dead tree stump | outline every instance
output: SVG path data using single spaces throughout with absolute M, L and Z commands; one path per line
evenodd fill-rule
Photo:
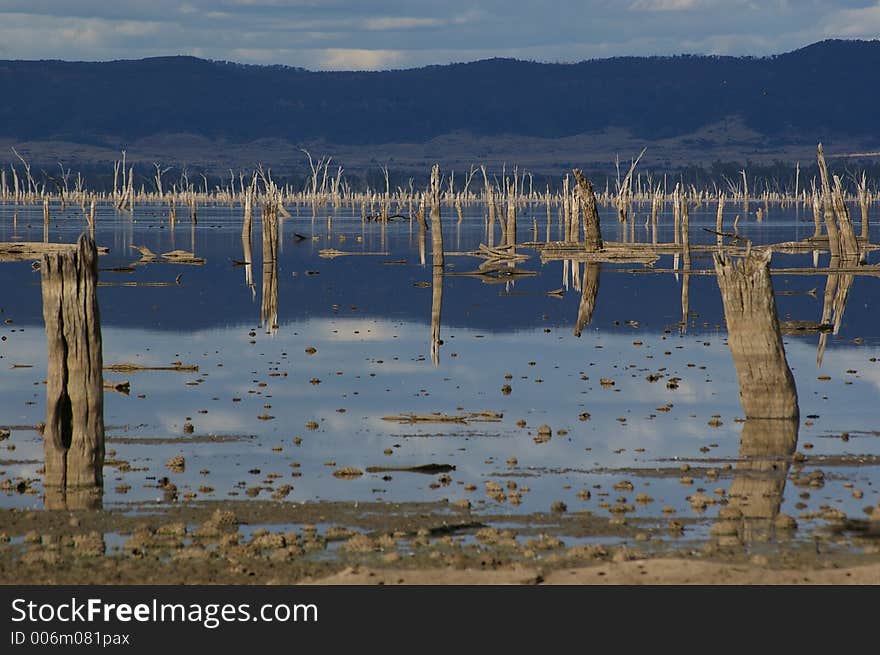
M 577 188 L 583 210 L 583 226 L 585 246 L 587 251 L 596 251 L 602 249 L 603 245 L 600 224 L 600 220 L 596 205 L 596 199 L 592 183 L 584 176 L 580 170 L 576 169 L 573 171 L 577 184 Z
M 722 297 L 728 332 L 728 341 L 738 378 L 740 399 L 747 418 L 790 419 L 799 417 L 797 393 L 793 376 L 787 363 L 782 342 L 769 270 L 771 250 L 751 251 L 742 259 L 732 260 L 721 253 L 714 254 L 716 275 Z
M 102 339 L 96 291 L 97 281 L 97 250 L 93 240 L 84 234 L 70 251 L 43 255 L 41 270 L 41 284 L 48 357 L 46 427 L 44 431 L 45 483 L 48 505 L 52 497 L 70 507 L 67 491 L 99 500 L 103 484 L 104 440 Z

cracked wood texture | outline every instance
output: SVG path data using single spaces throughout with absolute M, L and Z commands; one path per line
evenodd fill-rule
M 70 505 L 65 499 L 69 490 L 71 494 L 100 490 L 103 485 L 104 438 L 102 341 L 96 292 L 97 278 L 97 252 L 94 240 L 83 234 L 75 246 L 66 251 L 43 255 L 41 270 L 41 283 L 48 356 L 46 423 L 44 433 L 45 475 L 48 505 L 53 497 L 63 505 Z
M 735 260 L 727 257 L 722 253 L 715 253 L 714 260 L 717 279 L 722 297 L 728 332 L 728 341 L 738 378 L 740 399 L 746 418 L 763 418 L 782 419 L 797 418 L 799 414 L 795 381 L 787 363 L 782 342 L 769 270 L 771 250 L 749 251 L 745 257 Z

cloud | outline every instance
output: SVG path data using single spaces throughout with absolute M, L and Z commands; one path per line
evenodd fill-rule
M 843 10 L 837 13 L 830 21 L 825 31 L 828 36 L 858 37 L 865 37 L 876 38 L 880 32 L 880 2 L 872 6 L 867 7 Z
M 449 0 L 445 3 L 415 3 L 397 0 L 153 0 L 149 3 L 106 2 L 102 0 L 0 0 L 0 47 L 4 57 L 20 59 L 50 58 L 100 60 L 183 54 L 248 63 L 274 63 L 318 69 L 370 70 L 465 61 L 499 56 L 544 61 L 573 61 L 606 56 L 699 53 L 766 55 L 795 49 L 825 37 L 875 36 L 880 30 L 880 3 L 861 0 L 769 0 L 629 0 L 625 3 L 609 0 L 559 0 L 549 12 L 544 4 L 505 0 Z M 633 20 L 640 13 L 650 13 L 650 19 Z
M 701 0 L 634 0 L 630 6 L 630 10 L 665 11 L 679 11 L 695 9 L 702 4 Z
M 325 70 L 380 70 L 402 65 L 406 60 L 404 53 L 399 50 L 367 50 L 355 48 L 328 48 L 317 53 L 317 68 Z
M 447 22 L 437 18 L 420 17 L 377 17 L 375 18 L 368 18 L 363 21 L 364 28 L 373 31 L 388 31 L 436 27 L 443 25 Z

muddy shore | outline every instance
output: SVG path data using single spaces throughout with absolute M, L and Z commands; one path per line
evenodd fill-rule
M 595 516 L 588 512 L 551 513 L 520 516 L 475 514 L 447 503 L 320 503 L 227 502 L 156 508 L 141 506 L 109 511 L 5 511 L 0 534 L 0 583 L 5 584 L 448 584 L 880 584 L 880 532 L 872 520 L 848 526 L 830 524 L 806 538 L 770 534 L 753 542 L 730 530 L 714 531 L 709 539 L 693 539 L 688 523 L 656 525 Z

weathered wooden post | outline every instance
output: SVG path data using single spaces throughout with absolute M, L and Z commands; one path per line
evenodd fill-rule
M 716 246 L 722 246 L 723 218 L 723 213 L 725 200 L 725 196 L 723 192 L 720 192 L 718 198 L 715 229 L 716 233 Z
M 596 205 L 596 199 L 592 183 L 582 173 L 579 169 L 574 169 L 573 173 L 577 184 L 577 190 L 580 198 L 583 211 L 583 226 L 585 249 L 590 252 L 601 250 L 603 246 L 600 224 L 600 220 Z
M 262 206 L 262 286 L 261 309 L 261 322 L 267 333 L 274 333 L 278 326 L 278 266 L 277 262 L 278 242 L 278 198 L 273 194 L 269 193 L 266 201 Z
M 48 356 L 46 425 L 44 436 L 46 505 L 50 507 L 84 508 L 100 505 L 103 482 L 104 442 L 102 338 L 96 291 L 97 281 L 97 251 L 94 241 L 84 234 L 70 251 L 43 255 L 41 269 L 41 283 Z
M 96 200 L 93 194 L 90 203 L 90 207 L 89 212 L 87 218 L 87 223 L 90 237 L 93 241 L 95 237 L 96 219 Z
M 440 200 L 440 178 L 439 165 L 435 164 L 432 169 L 430 183 L 431 219 L 432 253 L 432 302 L 431 325 L 431 354 L 432 362 L 435 366 L 439 364 L 440 328 L 440 318 L 442 306 L 442 300 L 444 265 L 443 239 L 442 234 Z
M 443 267 L 445 264 L 443 248 L 443 238 L 441 224 L 440 193 L 441 195 L 439 165 L 435 164 L 432 168 L 430 184 L 431 220 L 432 252 L 433 266 Z
M 869 203 L 870 203 L 868 187 L 867 186 L 866 173 L 863 171 L 861 179 L 858 185 L 858 193 L 861 215 L 861 229 L 860 238 L 868 242 L 869 240 Z

